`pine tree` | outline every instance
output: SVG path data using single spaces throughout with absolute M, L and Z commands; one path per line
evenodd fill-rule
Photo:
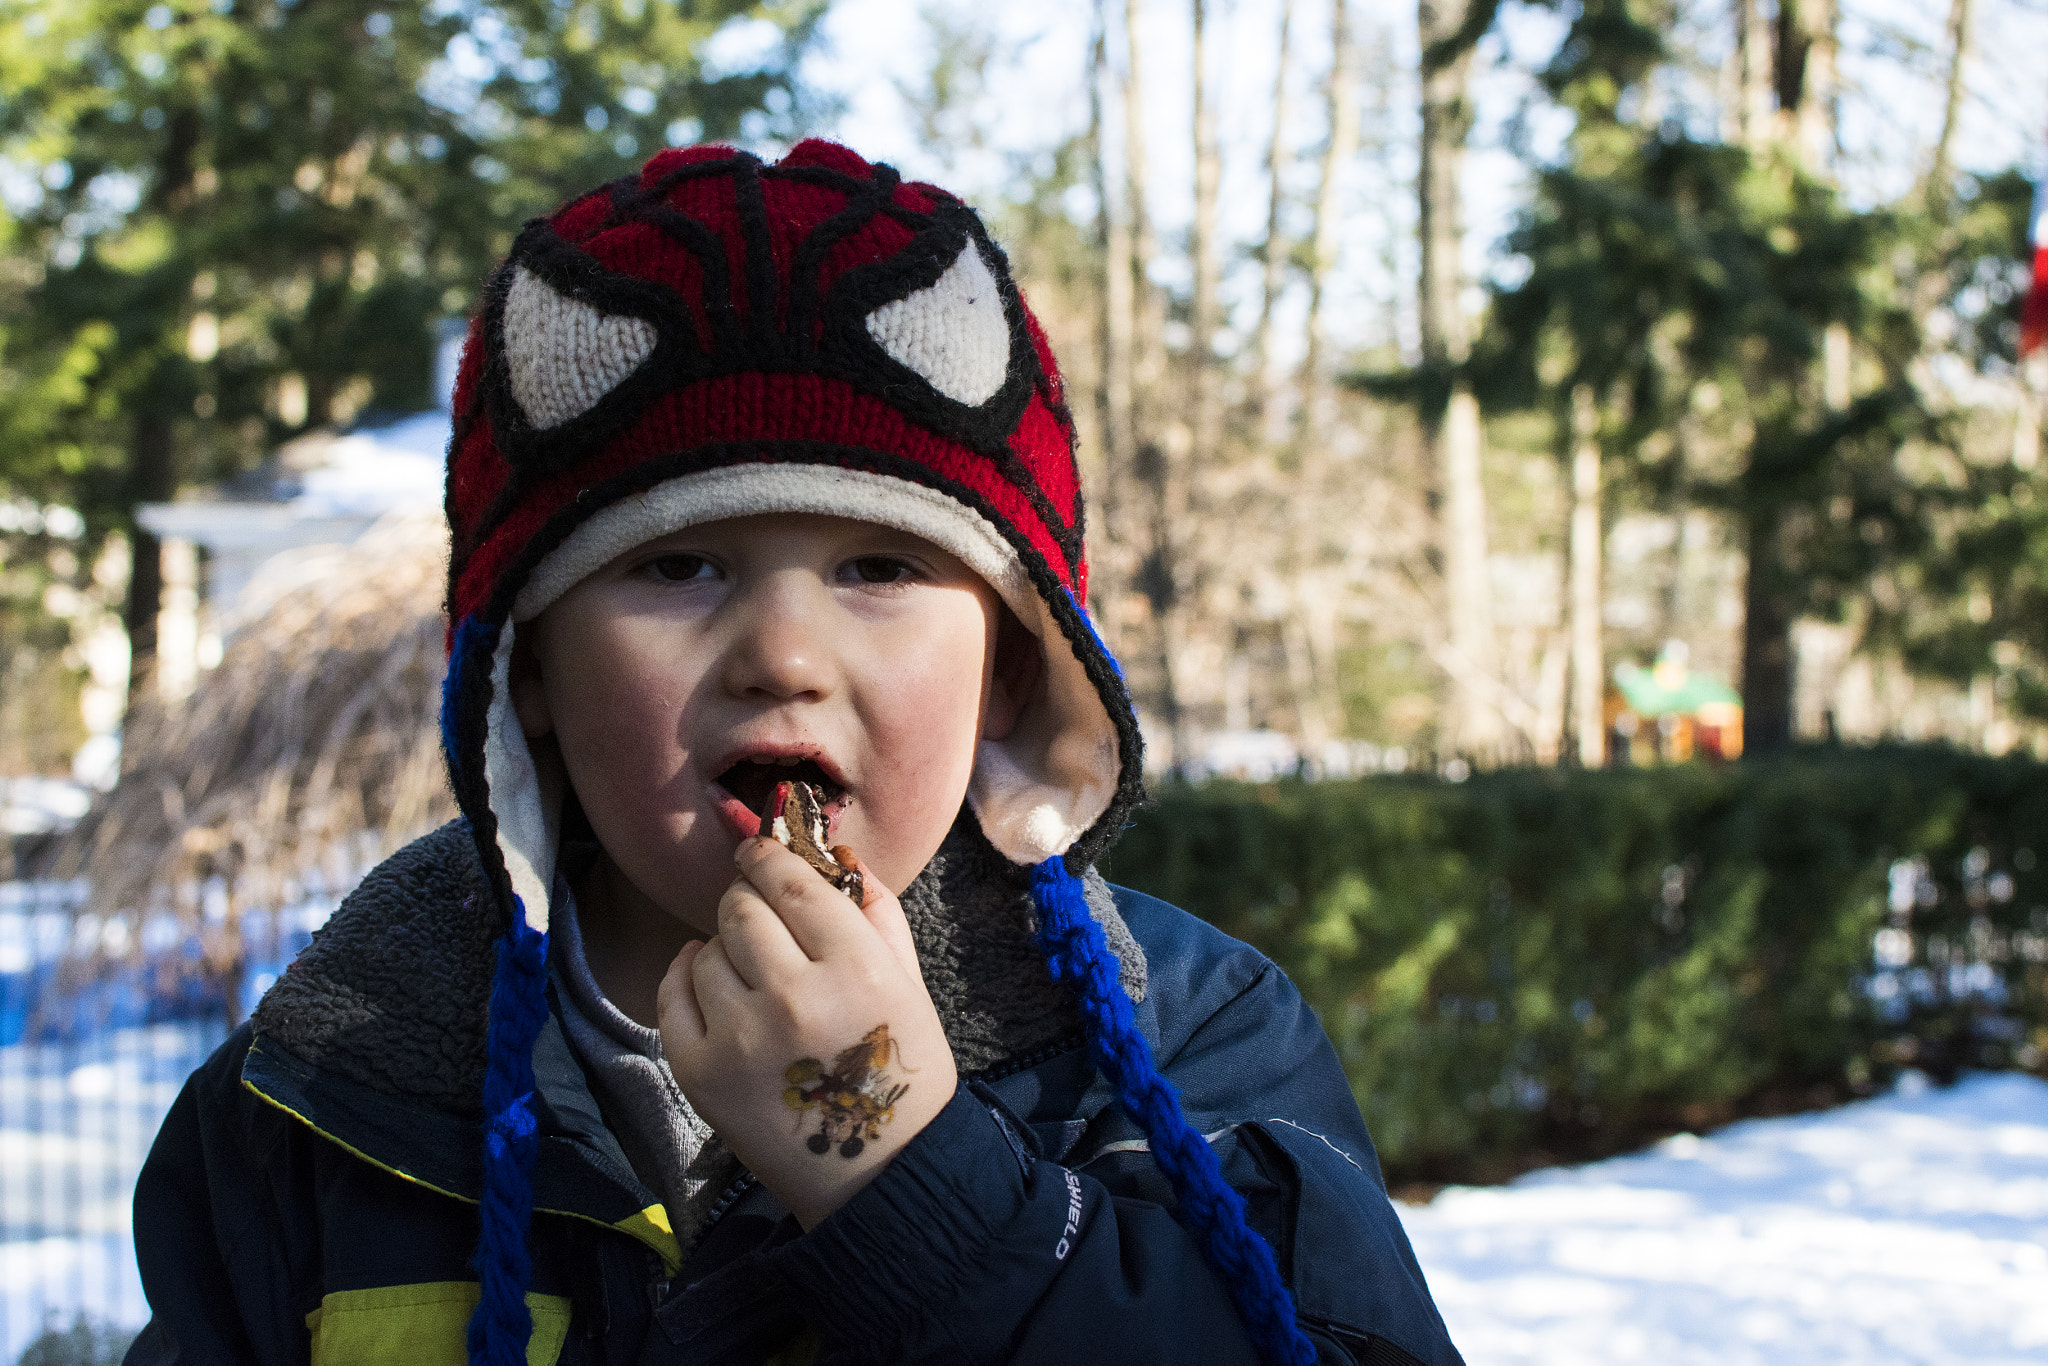
M 1600 0 L 1585 4 L 1544 80 L 1577 120 L 1565 163 L 1540 174 L 1536 199 L 1508 247 L 1531 262 L 1527 279 L 1495 294 L 1486 354 L 1475 365 L 1495 406 L 1542 405 L 1567 432 L 1574 393 L 1596 396 L 1598 411 L 1575 425 L 1601 433 L 1607 463 L 1639 492 L 1675 487 L 1726 515 L 1748 559 L 1743 684 L 1749 747 L 1770 750 L 1791 740 L 1792 624 L 1804 615 L 1835 616 L 1868 593 L 1874 573 L 1926 553 L 1936 513 L 1955 499 L 1942 480 L 1895 458 L 1903 444 L 1940 435 L 1908 372 L 1919 341 L 1896 264 L 1912 230 L 1897 213 L 1846 209 L 1831 188 L 1775 143 L 1752 150 L 1695 141 L 1674 125 L 1644 126 L 1620 117 L 1625 98 L 1666 60 L 1656 6 Z M 1822 362 L 1838 329 L 1859 358 L 1861 393 L 1832 394 Z M 1651 440 L 1684 429 L 1691 441 Z
M 793 113 L 793 71 L 822 11 L 822 0 L 578 0 L 511 0 L 483 6 L 383 5 L 364 0 L 82 0 L 66 5 L 0 0 L 0 161 L 34 178 L 11 194 L 0 244 L 0 434 L 0 489 L 81 506 L 99 533 L 119 525 L 136 539 L 128 622 L 139 657 L 149 653 L 157 607 L 155 543 L 131 521 L 135 504 L 171 497 L 182 483 L 243 469 L 293 432 L 377 410 L 415 410 L 429 400 L 433 320 L 467 311 L 477 285 L 525 218 L 634 165 L 665 142 L 769 131 Z M 753 55 L 730 72 L 707 63 L 707 44 L 718 33 Z

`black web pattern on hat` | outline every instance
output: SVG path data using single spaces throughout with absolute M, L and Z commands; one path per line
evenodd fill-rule
M 607 268 L 541 218 L 529 223 L 486 291 L 483 319 L 487 363 L 477 406 L 458 423 L 457 450 L 476 418 L 488 413 L 495 442 L 512 469 L 507 482 L 464 537 L 463 551 L 487 539 L 541 477 L 563 472 L 624 434 L 661 396 L 698 380 L 748 373 L 807 375 L 839 380 L 886 403 L 913 423 L 986 459 L 1027 499 L 1072 568 L 1081 563 L 1085 520 L 1080 501 L 1061 511 L 1008 443 L 1033 396 L 1044 402 L 1071 449 L 1074 423 L 1056 380 L 1041 364 L 1007 260 L 970 208 L 933 187 L 919 186 L 934 204 L 926 213 L 895 203 L 898 173 L 882 164 L 865 180 L 822 166 L 765 166 L 748 153 L 679 167 L 646 185 L 627 177 L 604 189 L 609 211 L 596 234 L 631 223 L 650 225 L 691 256 L 701 273 L 701 308 L 711 335 L 709 349 L 702 347 L 688 301 L 670 286 Z M 506 303 L 522 270 L 557 293 L 604 316 L 642 320 L 653 327 L 654 345 L 637 366 L 585 411 L 553 425 L 537 427 L 515 397 L 505 333 Z M 996 392 L 977 404 L 963 403 L 939 390 L 928 376 L 890 355 L 866 324 L 871 313 L 933 286 L 969 250 L 976 251 L 999 293 L 1008 340 L 1007 372 Z M 786 287 L 773 264 L 763 182 L 798 180 L 844 193 L 846 205 L 807 232 L 794 254 Z M 685 180 L 731 176 L 744 266 L 744 312 L 737 306 L 725 237 L 716 226 L 681 212 L 668 197 Z M 912 231 L 912 241 L 882 260 L 852 265 L 818 298 L 818 278 L 832 248 L 881 214 Z

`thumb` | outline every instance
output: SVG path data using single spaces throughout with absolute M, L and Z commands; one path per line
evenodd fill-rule
M 841 865 L 858 871 L 862 879 L 862 914 L 883 938 L 908 973 L 922 981 L 921 967 L 913 938 L 899 900 L 859 859 L 850 847 L 839 844 L 832 849 L 833 856 Z

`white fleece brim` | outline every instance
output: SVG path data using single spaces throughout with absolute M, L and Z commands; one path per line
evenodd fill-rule
M 564 778 L 556 765 L 537 766 L 513 709 L 508 684 L 516 626 L 537 616 L 581 580 L 635 547 L 689 526 L 762 513 L 810 513 L 870 522 L 919 536 L 960 560 L 990 585 L 1041 644 L 1045 664 L 1040 685 L 1005 739 L 980 742 L 967 796 L 990 842 L 1009 860 L 1027 866 L 1066 852 L 1107 810 L 1117 788 L 1121 762 L 1116 728 L 1097 691 L 1009 542 L 983 516 L 942 492 L 893 476 L 832 466 L 765 462 L 723 467 L 671 479 L 606 507 L 581 524 L 537 566 L 516 599 L 513 616 L 500 635 L 493 670 L 494 693 L 486 746 L 486 770 L 501 851 L 530 925 L 545 931 Z

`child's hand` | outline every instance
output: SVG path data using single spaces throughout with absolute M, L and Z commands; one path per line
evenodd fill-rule
M 866 902 L 858 908 L 796 854 L 765 837 L 742 841 L 734 856 L 742 871 L 718 905 L 718 935 L 686 946 L 671 966 L 659 991 L 659 1027 L 670 1068 L 691 1104 L 807 1230 L 843 1204 L 952 1099 L 956 1084 L 955 1062 L 920 973 L 916 951 L 899 902 L 871 873 L 864 876 Z M 843 847 L 833 852 L 844 864 L 855 862 Z

